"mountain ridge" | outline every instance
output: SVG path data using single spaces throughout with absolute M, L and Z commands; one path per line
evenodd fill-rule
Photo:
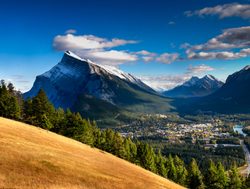
M 228 76 L 224 85 L 219 89 L 213 93 L 207 96 L 198 98 L 194 98 L 189 100 L 179 101 L 180 102 L 175 101 L 175 105 L 179 111 L 190 112 L 197 112 L 230 113 L 250 113 L 250 97 L 249 99 L 250 93 L 250 66 L 246 66 L 238 71 Z
M 94 63 L 89 60 L 81 58 L 70 51 L 66 51 L 61 61 L 51 69 L 43 74 L 37 76 L 35 81 L 31 90 L 24 94 L 24 99 L 31 98 L 37 94 L 40 89 L 43 89 L 51 102 L 53 103 L 56 108 L 60 107 L 64 109 L 70 108 L 72 111 L 79 112 L 94 119 L 98 119 L 101 117 L 113 116 L 121 111 L 146 112 L 155 111 L 156 107 L 159 113 L 164 112 L 168 112 L 172 108 L 169 103 L 169 99 L 160 95 L 151 88 L 145 84 L 139 79 L 116 68 L 111 66 L 101 65 Z M 105 108 L 100 109 L 97 104 L 101 104 Z M 113 111 L 110 115 L 106 115 L 109 110 Z
M 204 77 L 200 78 L 199 78 L 195 76 L 191 77 L 188 81 L 184 82 L 183 84 L 176 87 L 168 91 L 163 92 L 164 95 L 168 97 L 179 98 L 185 98 L 198 97 L 205 96 L 211 94 L 220 88 L 223 84 L 224 83 L 220 81 L 213 76 L 211 75 L 205 75 Z

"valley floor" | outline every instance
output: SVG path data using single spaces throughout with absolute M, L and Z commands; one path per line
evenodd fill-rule
M 78 142 L 42 129 L 15 121 L 0 118 L 0 188 L 64 188 L 109 189 L 113 188 L 122 189 L 128 188 L 131 189 L 150 188 L 155 189 L 159 188 L 170 189 L 181 189 L 182 187 L 170 181 L 114 156 L 110 154 L 83 144 Z

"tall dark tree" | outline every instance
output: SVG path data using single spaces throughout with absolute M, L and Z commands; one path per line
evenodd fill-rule
M 11 91 L 9 91 L 4 80 L 1 80 L 0 93 L 0 116 L 1 116 L 13 119 L 20 119 L 21 111 L 18 101 L 17 97 L 15 96 L 14 89 L 13 85 L 11 84 L 11 85 L 13 88 L 11 88 Z
M 228 187 L 230 189 L 241 189 L 242 185 L 242 181 L 237 168 L 236 164 L 235 163 L 229 172 L 229 176 L 230 180 Z
M 188 183 L 188 187 L 191 189 L 204 189 L 205 187 L 204 183 L 203 182 L 203 177 L 200 171 L 195 159 L 192 159 L 191 163 L 189 164 L 188 171 L 188 180 L 187 178 Z
M 137 156 L 141 166 L 148 170 L 153 171 L 151 172 L 156 172 L 155 159 L 155 154 L 152 147 L 150 146 L 146 143 L 138 143 L 137 150 L 137 155 L 139 156 Z
M 219 189 L 223 189 L 228 187 L 229 180 L 228 175 L 225 170 L 224 167 L 220 161 L 217 166 L 218 180 L 217 188 Z
M 157 152 L 155 161 L 157 172 L 157 173 L 162 176 L 165 177 L 167 176 L 167 171 L 165 166 L 166 160 L 162 155 L 160 150 L 158 150 L 158 154 Z
M 49 101 L 44 91 L 41 89 L 36 96 L 31 99 L 27 99 L 24 103 L 23 110 L 24 114 L 23 116 L 26 122 L 49 130 L 52 129 L 53 125 L 53 121 L 55 118 L 55 112 L 56 112 L 54 107 Z
M 113 154 L 124 159 L 126 156 L 126 152 L 124 146 L 124 140 L 122 136 L 117 132 L 115 132 L 113 140 L 114 140 L 113 143 L 113 151 L 112 149 Z
M 174 158 L 174 162 L 176 170 L 176 179 L 175 181 L 180 184 L 184 186 L 185 186 L 187 181 L 187 177 L 188 173 L 186 168 L 185 165 L 184 161 L 182 160 L 176 155 Z
M 177 175 L 176 168 L 174 162 L 174 160 L 171 154 L 170 154 L 168 158 L 166 163 L 167 173 L 167 177 L 172 180 L 175 181 L 177 180 Z
M 218 181 L 218 173 L 217 168 L 213 161 L 211 160 L 210 159 L 209 167 L 207 171 L 206 170 L 205 179 L 205 183 L 207 188 L 210 189 L 217 189 Z

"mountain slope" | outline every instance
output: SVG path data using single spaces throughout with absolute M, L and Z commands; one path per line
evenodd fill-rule
M 179 110 L 183 110 L 191 112 L 196 111 L 206 112 L 207 111 L 211 112 L 228 113 L 249 113 L 250 111 L 250 66 L 246 66 L 246 67 L 239 71 L 229 76 L 228 77 L 225 83 L 222 87 L 212 94 L 208 96 L 196 99 L 193 99 L 181 102 L 176 102 L 177 106 L 179 106 Z
M 207 75 L 202 78 L 194 77 L 193 77 L 189 80 L 183 84 L 172 89 L 168 91 L 163 92 L 164 95 L 170 97 L 179 98 L 183 98 L 198 97 L 205 96 L 211 94 L 220 88 L 223 84 L 224 83 L 220 81 L 213 76 L 211 75 Z
M 107 116 L 106 112 L 100 111 L 97 104 L 102 104 L 104 110 L 112 110 L 116 113 L 124 109 L 128 111 L 146 112 L 155 111 L 156 107 L 158 111 L 165 112 L 170 110 L 169 100 L 161 96 L 140 80 L 130 74 L 125 73 L 114 67 L 95 64 L 89 60 L 86 60 L 79 57 L 71 52 L 66 51 L 61 61 L 49 71 L 37 77 L 31 90 L 23 95 L 25 98 L 32 97 L 36 95 L 41 88 L 45 91 L 49 99 L 54 105 L 55 107 L 70 108 L 71 110 L 80 112 L 86 116 L 90 115 L 94 118 L 105 117 L 101 114 L 103 113 Z
M 65 188 L 70 188 L 74 189 L 78 188 L 91 189 L 132 188 L 140 189 L 149 188 L 166 188 L 181 189 L 182 187 L 170 181 L 141 168 L 124 160 L 118 158 L 110 154 L 97 149 L 92 148 L 88 146 L 73 140 L 36 127 L 15 121 L 5 119 L 0 117 L 0 163 L 1 167 L 0 172 L 0 187 L 3 188 Z

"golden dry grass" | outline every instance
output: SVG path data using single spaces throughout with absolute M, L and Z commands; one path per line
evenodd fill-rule
M 41 129 L 36 127 L 0 117 L 0 188 L 34 188 L 38 189 L 47 188 L 67 188 L 74 189 L 78 188 L 95 189 L 126 189 L 151 189 L 164 188 L 181 189 L 182 187 L 168 180 L 154 174 L 128 162 L 118 158 L 110 154 L 83 144 L 65 137 Z

